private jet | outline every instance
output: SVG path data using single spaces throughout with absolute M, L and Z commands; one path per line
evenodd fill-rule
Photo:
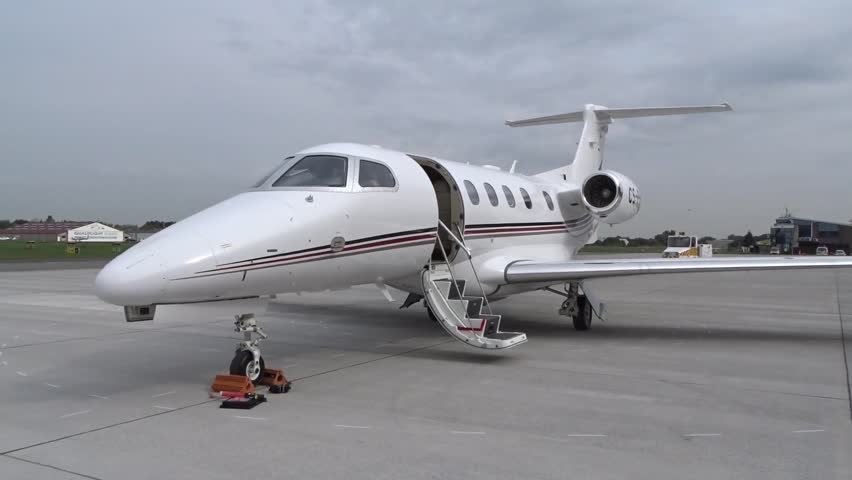
M 588 330 L 594 318 L 605 318 L 605 305 L 590 280 L 607 277 L 679 273 L 852 267 L 852 258 L 748 257 L 681 259 L 577 259 L 578 249 L 596 240 L 600 225 L 624 223 L 638 214 L 643 198 L 636 184 L 622 173 L 603 169 L 604 141 L 613 120 L 641 117 L 730 111 L 729 105 L 615 109 L 589 104 L 582 111 L 506 122 L 510 128 L 580 122 L 584 125 L 572 164 L 533 175 L 517 174 L 514 164 L 508 171 L 361 144 L 333 143 L 308 148 L 293 155 L 245 191 L 170 226 L 112 260 L 95 278 L 95 292 L 103 301 L 124 307 L 126 321 L 154 320 L 157 306 L 205 302 L 234 306 L 236 331 L 243 334 L 229 370 L 257 381 L 265 365 L 258 342 L 267 337 L 253 314 L 277 294 L 344 289 L 355 285 L 374 284 L 391 300 L 389 286 L 409 293 L 401 308 L 424 301 L 429 315 L 455 339 L 479 349 L 506 349 L 528 341 L 524 333 L 502 331 L 491 303 L 525 292 L 545 290 L 561 297 L 557 313 L 571 318 L 576 331 Z

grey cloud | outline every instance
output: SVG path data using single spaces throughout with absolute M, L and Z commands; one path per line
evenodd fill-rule
M 503 119 L 575 110 L 590 102 L 619 107 L 730 101 L 737 110 L 732 114 L 617 122 L 611 130 L 605 164 L 634 178 L 645 193 L 643 211 L 636 220 L 609 232 L 647 235 L 668 227 L 719 235 L 751 228 L 762 232 L 785 204 L 800 214 L 842 219 L 850 217 L 844 178 L 852 177 L 849 164 L 850 76 L 848 2 L 676 2 L 452 1 L 349 2 L 336 1 L 250 5 L 193 1 L 149 3 L 132 11 L 108 1 L 78 10 L 40 10 L 17 4 L 0 23 L 0 53 L 11 75 L 0 93 L 0 158 L 9 173 L 0 178 L 0 217 L 48 215 L 136 222 L 152 217 L 179 218 L 239 190 L 288 153 L 315 144 L 341 140 L 377 144 L 474 163 L 506 166 L 518 158 L 522 172 L 533 173 L 569 162 L 580 130 L 578 126 L 509 130 L 502 125 Z M 92 202 L 80 191 L 99 191 L 116 201 Z M 33 199 L 32 184 L 51 192 Z M 45 171 L 63 173 L 42 183 Z

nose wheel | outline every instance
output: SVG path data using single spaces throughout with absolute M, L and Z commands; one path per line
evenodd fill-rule
M 245 375 L 253 383 L 258 384 L 265 366 L 265 362 L 262 356 L 259 355 L 256 361 L 253 351 L 248 350 L 238 350 L 231 362 L 229 372 L 233 375 Z
M 256 384 L 260 382 L 265 367 L 265 363 L 260 351 L 259 342 L 269 337 L 262 330 L 258 324 L 254 314 L 243 314 L 235 316 L 235 331 L 243 334 L 243 340 L 239 344 L 234 357 L 231 362 L 229 370 L 230 374 L 235 375 L 245 375 L 252 382 Z M 252 338 L 253 333 L 257 335 L 257 339 Z

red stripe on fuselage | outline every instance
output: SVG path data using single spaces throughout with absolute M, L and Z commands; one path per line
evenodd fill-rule
M 472 235 L 485 235 L 489 234 L 512 233 L 518 234 L 529 233 L 543 233 L 567 231 L 567 227 L 563 225 L 559 226 L 528 228 L 505 228 L 483 229 L 479 229 L 469 232 L 465 232 L 467 236 Z
M 214 274 L 230 273 L 291 264 L 310 260 L 321 259 L 317 257 L 331 257 L 353 252 L 362 253 L 359 251 L 373 248 L 393 246 L 420 240 L 430 240 L 434 237 L 434 233 L 412 235 L 391 239 L 387 239 L 354 246 L 346 247 L 339 252 L 332 252 L 329 248 L 324 250 L 293 256 L 287 256 L 266 261 L 234 266 L 229 266 L 197 273 Z

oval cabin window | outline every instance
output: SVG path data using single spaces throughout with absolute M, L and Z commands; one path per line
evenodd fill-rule
M 470 200 L 473 205 L 479 205 L 479 196 L 475 186 L 469 180 L 465 180 L 464 183 Z
M 525 204 L 525 205 L 528 209 L 532 209 L 532 203 L 531 198 L 526 190 L 522 188 L 520 188 L 520 192 Z
M 499 200 L 495 190 L 489 183 L 484 183 L 485 189 L 490 202 L 494 206 L 498 206 Z
M 512 192 L 507 186 L 503 185 L 502 188 L 503 191 L 507 202 L 510 207 L 513 208 L 516 206 L 516 202 L 514 196 Z
M 545 199 L 547 205 L 550 210 L 554 210 L 554 204 L 552 200 L 550 195 L 546 192 L 542 191 L 543 195 Z

